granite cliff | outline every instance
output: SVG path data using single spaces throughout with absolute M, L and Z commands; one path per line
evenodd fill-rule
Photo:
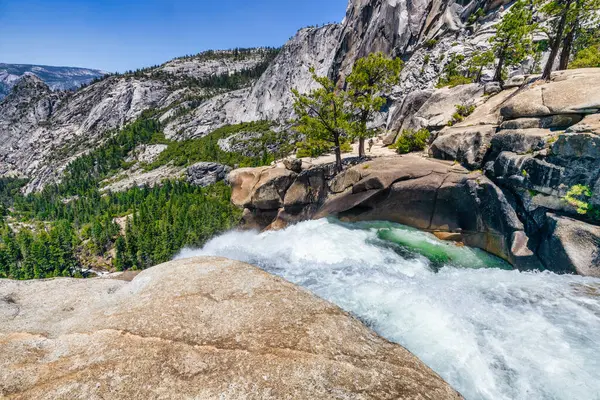
M 221 126 L 259 120 L 288 121 L 292 113 L 290 89 L 294 87 L 306 92 L 314 86 L 308 70 L 313 65 L 318 73 L 338 79 L 344 76 L 356 59 L 372 51 L 380 51 L 403 58 L 406 62 L 401 85 L 391 94 L 388 110 L 382 114 L 378 124 L 389 129 L 397 121 L 396 114 L 401 111 L 410 92 L 432 89 L 449 58 L 439 55 L 457 53 L 467 55 L 474 50 L 487 46 L 486 38 L 493 32 L 493 25 L 502 16 L 499 7 L 507 1 L 442 2 L 433 0 L 403 1 L 351 0 L 343 23 L 301 30 L 281 50 L 273 60 L 274 52 L 257 50 L 235 55 L 233 51 L 203 53 L 195 57 L 185 57 L 136 73 L 111 77 L 72 94 L 56 94 L 40 83 L 33 84 L 34 77 L 29 77 L 0 103 L 0 174 L 28 176 L 31 180 L 27 191 L 39 190 L 46 184 L 60 179 L 60 173 L 73 157 L 101 144 L 105 135 L 140 116 L 144 110 L 158 110 L 167 137 L 179 140 L 202 136 Z M 264 66 L 264 74 L 238 89 L 207 90 L 205 78 L 252 69 Z M 466 27 L 466 19 L 480 7 L 487 11 L 481 23 Z M 21 86 L 34 86 L 36 91 L 23 92 Z

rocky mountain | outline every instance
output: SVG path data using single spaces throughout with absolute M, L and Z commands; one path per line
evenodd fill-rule
M 26 75 L 33 74 L 42 80 L 53 90 L 73 90 L 107 74 L 106 72 L 100 70 L 70 67 L 60 67 L 36 65 L 12 64 L 0 63 L 0 100 L 9 94 L 12 88 L 20 79 Z
M 472 1 L 465 5 L 455 1 L 446 2 L 429 0 L 407 2 L 403 0 L 390 1 L 352 0 L 349 4 L 346 17 L 341 24 L 302 30 L 284 46 L 281 52 L 258 82 L 249 90 L 224 95 L 206 102 L 193 113 L 172 122 L 166 130 L 174 137 L 194 137 L 224 124 L 264 119 L 287 121 L 292 114 L 290 88 L 297 88 L 302 92 L 311 90 L 314 84 L 308 70 L 313 65 L 319 75 L 327 75 L 335 79 L 342 79 L 357 59 L 373 52 L 379 51 L 405 59 L 406 67 L 402 73 L 402 83 L 390 97 L 393 102 L 391 110 L 401 106 L 403 99 L 413 90 L 433 89 L 452 54 L 470 55 L 473 51 L 488 48 L 487 40 L 494 32 L 493 27 L 501 18 L 503 5 L 510 1 Z M 466 22 L 469 16 L 480 8 L 486 11 L 478 24 L 467 27 Z M 393 122 L 383 114 L 381 124 L 387 128 Z
M 139 117 L 144 111 L 152 109 L 167 110 L 162 118 L 169 118 L 169 110 L 176 107 L 189 108 L 191 104 L 227 90 L 222 87 L 222 83 L 202 80 L 208 77 L 231 77 L 242 71 L 254 71 L 264 69 L 276 51 L 267 49 L 241 51 L 213 52 L 183 59 L 178 59 L 157 67 L 109 77 L 73 93 L 52 91 L 41 79 L 33 75 L 26 75 L 0 104 L 0 136 L 5 144 L 0 146 L 0 173 L 4 175 L 16 175 L 30 177 L 28 191 L 38 190 L 46 184 L 59 178 L 62 171 L 70 161 L 82 153 L 99 146 L 110 133 Z M 254 78 L 248 77 L 248 83 Z
M 336 79 L 344 76 L 356 59 L 372 51 L 380 51 L 405 58 L 406 66 L 402 74 L 402 84 L 390 97 L 389 112 L 382 113 L 379 124 L 390 129 L 396 122 L 392 117 L 400 111 L 408 94 L 415 91 L 432 89 L 449 59 L 446 54 L 459 53 L 463 54 L 487 46 L 486 38 L 493 33 L 493 26 L 501 16 L 501 6 L 508 1 L 457 1 L 443 2 L 434 0 L 404 1 L 351 0 L 343 23 L 316 28 L 303 29 L 285 45 L 279 53 L 265 50 L 208 52 L 197 56 L 175 59 L 160 66 L 109 78 L 72 94 L 56 95 L 39 84 L 35 95 L 22 93 L 20 86 L 0 104 L 0 170 L 3 174 L 23 175 L 32 178 L 27 190 L 37 190 L 60 177 L 60 172 L 73 157 L 102 143 L 103 135 L 137 118 L 144 110 L 153 109 L 163 110 L 159 118 L 167 138 L 181 140 L 202 136 L 221 126 L 259 120 L 287 121 L 292 114 L 290 88 L 309 91 L 314 86 L 308 69 L 313 65 L 319 74 L 327 74 Z M 241 71 L 259 71 L 264 73 L 246 80 L 246 84 L 216 90 L 208 88 L 210 78 L 235 74 Z M 479 8 L 487 10 L 479 23 L 467 26 L 466 19 Z M 44 110 L 44 119 L 32 120 L 30 116 L 39 114 L 41 106 Z M 43 100 L 28 103 L 23 100 L 30 97 Z M 20 104 L 19 115 L 15 115 L 16 104 Z

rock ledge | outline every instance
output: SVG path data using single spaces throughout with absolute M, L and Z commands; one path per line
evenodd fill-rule
M 66 399 L 146 399 L 150 398 L 249 399 L 299 398 L 304 399 L 461 399 L 460 395 L 408 351 L 381 338 L 339 308 L 294 285 L 247 264 L 222 258 L 195 258 L 171 262 L 143 271 L 131 281 L 108 279 L 79 280 L 65 279 L 26 282 L 0 281 L 0 382 L 0 398 Z

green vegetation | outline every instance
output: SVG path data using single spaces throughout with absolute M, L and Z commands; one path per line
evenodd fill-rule
M 420 151 L 424 150 L 427 146 L 429 139 L 431 135 L 428 129 L 421 129 L 416 131 L 414 130 L 405 130 L 402 132 L 394 146 L 399 154 L 406 154 L 411 152 Z
M 600 68 L 600 45 L 594 45 L 580 51 L 569 65 L 569 69 L 586 68 Z
M 589 186 L 581 185 L 575 185 L 568 191 L 564 199 L 568 204 L 576 208 L 577 213 L 581 215 L 587 215 L 591 211 L 593 211 L 593 207 L 589 204 L 589 200 L 592 196 L 592 192 Z
M 466 105 L 462 104 L 464 105 L 456 105 L 456 112 L 452 115 L 452 119 L 448 122 L 448 126 L 452 126 L 463 121 L 464 121 L 465 118 L 469 116 L 475 111 L 476 107 L 475 105 Z
M 330 141 L 315 139 L 308 138 L 307 140 L 297 143 L 296 148 L 297 148 L 296 157 L 301 158 L 307 157 L 311 158 L 315 158 L 320 156 L 326 154 L 330 153 L 335 150 Z M 352 147 L 351 144 L 347 138 L 342 138 L 340 145 L 341 153 L 348 153 L 352 151 Z
M 291 91 L 294 97 L 294 109 L 298 117 L 295 122 L 297 131 L 306 136 L 308 144 L 317 144 L 322 147 L 324 142 L 328 143 L 329 148 L 333 147 L 336 158 L 336 172 L 342 172 L 342 161 L 341 156 L 342 152 L 341 145 L 345 138 L 350 127 L 350 115 L 345 106 L 345 100 L 332 80 L 327 77 L 318 77 L 313 66 L 311 68 L 312 78 L 321 86 L 306 95 L 301 94 L 296 88 Z
M 483 8 L 479 7 L 474 13 L 470 15 L 467 21 L 467 24 L 470 25 L 474 25 L 478 20 L 484 16 L 485 16 L 485 12 Z
M 358 60 L 353 67 L 352 73 L 348 77 L 346 81 L 348 85 L 347 94 L 348 101 L 352 110 L 351 114 L 350 137 L 359 140 L 359 157 L 366 157 L 365 140 L 376 135 L 377 130 L 367 128 L 367 124 L 373 120 L 387 102 L 382 93 L 389 93 L 394 85 L 399 84 L 403 62 L 398 58 L 392 60 L 380 52 L 371 54 L 367 57 Z
M 443 72 L 436 86 L 437 88 L 448 87 L 454 87 L 460 85 L 473 83 L 473 79 L 467 76 L 461 71 L 461 67 L 464 63 L 466 58 L 463 54 L 452 53 L 448 62 L 444 67 Z
M 586 40 L 590 35 L 590 30 L 597 32 L 600 21 L 600 16 L 598 12 L 600 9 L 600 0 L 535 0 L 535 4 L 538 8 L 540 13 L 546 17 L 550 22 L 550 29 L 546 32 L 550 38 L 550 54 L 543 72 L 543 79 L 549 79 L 555 63 L 556 57 L 559 56 L 559 70 L 563 70 L 567 68 L 572 54 L 577 53 L 581 48 L 581 42 Z
M 502 83 L 510 67 L 520 66 L 528 57 L 532 57 L 530 73 L 543 72 L 543 78 L 548 79 L 556 60 L 560 56 L 558 69 L 594 67 L 600 67 L 600 0 L 516 0 L 496 27 L 496 34 L 490 38 L 491 49 L 487 51 L 476 51 L 468 58 L 460 54 L 451 54 L 436 87 L 451 87 L 480 81 L 484 68 L 495 64 L 494 80 Z M 479 9 L 468 18 L 468 25 L 474 24 L 483 15 L 483 10 Z M 544 69 L 541 68 L 542 55 L 550 50 L 550 55 Z M 542 33 L 551 39 L 534 41 L 534 33 Z M 544 20 L 545 24 L 539 24 L 538 20 Z
M 0 217 L 6 216 L 8 212 L 8 208 L 13 206 L 14 200 L 20 193 L 21 188 L 28 182 L 24 179 L 6 178 L 0 178 Z
M 438 40 L 434 39 L 430 39 L 424 43 L 424 47 L 429 50 L 433 49 L 438 43 Z
M 160 132 L 160 124 L 152 119 L 153 113 L 149 111 L 144 113 L 138 120 L 130 124 L 104 142 L 105 143 L 93 151 L 76 159 L 68 165 L 64 173 L 64 177 L 58 190 L 65 195 L 84 195 L 90 190 L 97 187 L 100 181 L 122 169 L 129 167 L 125 161 L 128 154 L 139 145 L 143 144 L 166 143 L 164 137 Z
M 0 278 L 25 279 L 32 279 L 61 276 L 80 276 L 75 255 L 75 249 L 77 241 L 72 225 L 64 221 L 59 221 L 49 229 L 38 227 L 38 233 L 34 233 L 29 228 L 24 228 L 15 233 L 11 227 L 4 221 L 0 227 Z
M 534 22 L 533 17 L 533 9 L 527 0 L 519 0 L 512 5 L 509 11 L 498 25 L 496 33 L 490 40 L 493 52 L 498 60 L 494 80 L 499 82 L 503 82 L 503 73 L 505 68 L 518 65 L 533 51 L 532 35 L 537 26 Z
M 151 168 L 170 163 L 181 167 L 200 161 L 215 161 L 230 165 L 238 164 L 252 166 L 265 165 L 273 160 L 274 155 L 265 148 L 282 137 L 271 130 L 270 122 L 258 122 L 223 127 L 202 138 L 181 142 L 165 140 L 159 123 L 153 119 L 155 113 L 147 112 L 140 119 L 108 137 L 100 147 L 76 159 L 67 166 L 62 183 L 48 186 L 40 193 L 23 196 L 19 191 L 27 181 L 7 178 L 0 180 L 0 197 L 1 209 L 6 216 L 0 228 L 0 277 L 27 279 L 61 276 L 82 276 L 94 264 L 121 269 L 146 268 L 168 260 L 184 246 L 200 246 L 212 236 L 235 226 L 241 214 L 230 202 L 230 188 L 222 183 L 206 188 L 201 188 L 177 181 L 166 181 L 160 186 L 135 188 L 119 193 L 100 193 L 100 185 L 103 180 L 131 166 L 126 160 L 139 145 L 161 143 L 169 145 Z M 254 150 L 263 149 L 259 157 L 221 151 L 217 144 L 218 140 L 242 132 L 257 133 Z M 121 227 L 116 223 L 120 217 Z
M 483 74 L 483 69 L 494 63 L 495 59 L 494 53 L 490 50 L 482 52 L 480 51 L 475 51 L 471 56 L 467 62 L 467 69 L 468 73 L 467 77 L 472 79 L 476 82 L 480 82 Z
M 169 163 L 179 166 L 187 166 L 200 161 L 207 161 L 218 162 L 225 165 L 244 167 L 253 167 L 267 165 L 274 161 L 276 155 L 268 151 L 268 145 L 282 142 L 281 136 L 271 130 L 272 123 L 267 121 L 255 122 L 224 126 L 203 137 L 179 142 L 169 140 L 167 149 L 161 153 L 156 161 L 147 167 L 147 169 L 154 169 Z M 247 146 L 250 151 L 254 150 L 260 156 L 247 156 L 243 154 L 223 151 L 218 145 L 218 141 L 241 132 L 259 133 L 259 138 Z
M 381 53 L 374 53 L 357 61 L 346 81 L 346 88 L 342 91 L 330 78 L 317 76 L 314 68 L 310 68 L 313 78 L 320 87 L 305 95 L 294 89 L 292 93 L 294 97 L 294 107 L 297 117 L 295 121 L 297 131 L 307 138 L 298 145 L 298 157 L 315 157 L 333 150 L 336 156 L 336 169 L 339 173 L 342 168 L 341 155 L 345 147 L 350 150 L 348 140 L 359 139 L 359 156 L 365 157 L 365 140 L 376 135 L 376 130 L 368 129 L 368 125 L 388 102 L 383 94 L 388 93 L 395 84 L 399 83 L 399 75 L 403 64 L 401 60 L 388 58 Z
M 6 223 L 0 228 L 0 276 L 16 279 L 26 279 L 62 276 L 80 276 L 84 268 L 80 262 L 80 256 L 89 255 L 109 258 L 114 247 L 116 252 L 111 262 L 117 269 L 146 268 L 171 259 L 184 246 L 199 246 L 206 242 L 209 238 L 234 226 L 239 218 L 239 212 L 230 202 L 230 188 L 221 183 L 205 189 L 178 182 L 166 182 L 163 186 L 152 188 L 135 188 L 123 193 L 112 193 L 102 197 L 96 190 L 66 203 L 55 187 L 39 194 L 15 198 L 15 217 L 24 222 L 15 223 L 13 229 Z M 120 216 L 128 216 L 124 233 L 113 220 Z

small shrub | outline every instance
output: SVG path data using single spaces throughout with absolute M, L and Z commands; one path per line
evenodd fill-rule
M 592 192 L 589 186 L 583 185 L 575 185 L 568 191 L 564 199 L 568 204 L 576 208 L 577 213 L 581 215 L 586 215 L 590 211 L 592 211 L 592 208 L 588 202 L 588 201 L 592 196 Z
M 340 146 L 342 154 L 343 153 L 351 153 L 353 150 L 351 143 L 347 141 L 343 141 Z
M 578 52 L 575 58 L 569 65 L 569 69 L 586 68 L 591 68 L 600 67 L 600 45 L 589 47 Z
M 411 152 L 420 151 L 424 150 L 426 148 L 431 134 L 427 129 L 421 129 L 417 131 L 411 130 L 404 130 L 398 139 L 394 146 L 399 154 L 406 154 Z
M 456 86 L 474 83 L 474 79 L 461 75 L 448 75 L 444 77 L 441 77 L 436 86 L 438 88 L 448 87 L 452 88 Z
M 296 158 L 303 158 L 307 157 L 311 158 L 315 158 L 325 154 L 331 153 L 334 150 L 330 142 L 322 140 L 308 139 L 296 145 L 297 149 Z M 352 152 L 352 145 L 347 141 L 343 141 L 340 146 L 341 152 L 344 153 L 348 153 Z
M 438 43 L 438 40 L 434 39 L 430 39 L 424 43 L 425 48 L 429 50 L 433 49 Z
M 472 25 L 476 23 L 481 17 L 485 16 L 485 12 L 483 8 L 478 8 L 476 12 L 470 15 L 470 16 L 467 21 L 468 25 Z
M 449 126 L 452 126 L 463 121 L 464 121 L 465 118 L 469 116 L 475 111 L 476 107 L 473 105 L 456 105 L 456 111 L 453 115 L 451 120 L 448 123 Z
M 465 59 L 465 55 L 455 53 L 450 55 L 450 59 L 446 64 L 443 69 L 443 74 L 441 75 L 437 85 L 438 88 L 447 87 L 447 86 L 452 87 L 464 84 L 473 83 L 473 79 L 469 77 L 465 76 L 464 69 Z

